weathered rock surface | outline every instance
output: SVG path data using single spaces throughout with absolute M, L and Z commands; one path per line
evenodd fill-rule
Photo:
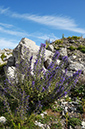
M 29 61 L 31 56 L 33 56 L 32 63 L 31 65 L 33 70 L 34 63 L 37 57 L 38 52 L 39 50 L 39 46 L 36 45 L 34 41 L 33 43 L 33 41 L 26 38 L 23 38 L 18 45 L 13 51 L 13 56 L 9 57 L 7 64 L 8 66 L 7 71 L 7 75 L 9 79 L 10 75 L 14 81 L 14 76 L 16 75 L 14 75 L 16 72 L 16 66 L 19 60 L 19 55 L 22 62 L 22 66 L 23 64 L 22 71 L 23 69 L 25 60 L 28 60 Z M 45 65 L 44 69 L 48 67 L 48 66 L 51 62 L 51 57 L 52 59 L 53 53 L 51 51 L 47 50 L 45 50 Z
M 44 68 L 47 69 L 47 68 L 51 62 L 52 60 L 52 58 L 56 50 L 55 48 L 56 48 L 55 46 L 59 47 L 60 56 L 57 62 L 58 65 L 60 63 L 63 56 L 68 56 L 68 60 L 69 64 L 67 70 L 68 68 L 68 73 L 67 71 L 68 76 L 72 75 L 72 73 L 73 73 L 80 69 L 82 70 L 82 75 L 84 78 L 85 74 L 85 53 L 84 53 L 77 49 L 73 50 L 69 49 L 72 45 L 76 48 L 78 48 L 79 45 L 81 45 L 85 46 L 85 39 L 81 38 L 83 39 L 78 39 L 75 41 L 76 40 L 63 39 L 63 43 L 61 44 L 56 44 L 53 42 L 51 43 L 45 51 L 45 57 Z M 31 56 L 33 56 L 32 63 L 32 69 L 38 52 L 39 50 L 39 46 L 36 45 L 34 41 L 31 40 L 26 38 L 22 38 L 20 42 L 14 50 L 8 49 L 0 50 L 0 64 L 7 63 L 8 67 L 15 67 L 17 63 L 18 63 L 19 53 L 21 58 L 24 62 L 25 58 L 24 57 L 26 56 L 28 60 L 29 60 Z M 4 58 L 2 59 L 1 57 L 4 52 Z M 12 72 L 13 75 L 13 69 L 11 71 L 11 68 L 10 69 L 10 73 Z M 28 54 L 27 52 L 28 50 Z M 13 56 L 12 54 L 13 52 Z M 14 69 L 15 70 L 17 68 Z
M 26 38 L 23 38 L 18 45 L 14 50 L 8 49 L 0 50 L 0 64 L 8 63 L 7 64 L 7 77 L 10 78 L 10 77 L 17 82 L 18 82 L 17 77 L 16 70 L 16 66 L 18 62 L 18 57 L 19 57 L 18 53 L 20 53 L 21 58 L 24 62 L 25 58 L 24 57 L 28 50 L 29 50 L 29 54 L 27 54 L 27 57 L 28 61 L 33 54 L 32 67 L 33 69 L 33 65 L 37 56 L 38 50 L 39 50 L 39 46 L 36 45 L 35 42 L 32 41 Z M 62 47 L 59 48 L 60 55 L 61 55 L 59 59 L 58 58 L 57 63 L 58 65 L 61 61 L 61 57 L 66 56 L 68 56 L 68 70 L 67 75 L 69 76 L 73 74 L 75 72 L 80 69 L 82 70 L 82 79 L 85 78 L 85 53 L 84 53 L 77 49 L 73 50 L 70 50 L 69 47 L 73 45 L 76 47 L 80 46 L 78 45 L 84 45 L 85 47 L 85 39 L 73 40 L 71 41 L 67 39 L 64 39 L 63 42 Z M 70 101 L 68 102 L 62 99 L 61 100 L 60 106 L 63 108 L 62 115 L 62 117 L 66 115 L 67 111 L 70 117 L 74 117 L 78 118 L 79 116 L 80 111 L 78 110 L 79 106 L 79 102 L 78 100 L 74 100 L 70 102 Z M 55 44 L 54 42 L 49 45 L 49 46 L 45 51 L 45 61 L 43 65 L 43 66 L 46 70 L 52 59 L 51 59 L 56 50 L 54 46 Z M 43 128 L 43 129 L 46 128 L 50 129 L 50 127 L 49 125 L 45 125 L 41 123 L 36 121 L 35 124 Z M 66 123 L 65 122 L 66 119 L 64 117 L 64 119 L 62 118 L 61 122 L 64 127 Z M 82 128 L 85 128 L 85 119 L 82 119 Z M 5 56 L 2 60 L 2 55 L 4 53 Z M 80 127 L 76 127 L 76 129 L 81 128 L 81 125 Z M 24 77 L 22 74 L 22 79 L 23 81 Z M 55 46 L 59 46 L 61 44 L 59 44 Z M 58 103 L 56 101 L 57 105 L 58 107 Z M 23 66 L 24 68 L 24 63 Z M 71 126 L 70 129 L 72 128 Z

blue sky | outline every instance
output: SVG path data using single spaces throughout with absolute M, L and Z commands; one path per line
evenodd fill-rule
M 85 37 L 85 0 L 78 0 L 80 1 L 74 0 L 0 0 L 0 49 L 6 48 L 10 48 L 12 49 L 16 47 L 20 40 L 24 37 L 28 38 L 34 41 L 35 41 L 38 46 L 42 43 L 45 43 L 45 40 L 51 39 L 49 40 L 52 41 L 56 39 L 60 39 L 62 36 L 63 33 L 65 37 L 76 35 L 77 36 L 81 36 Z

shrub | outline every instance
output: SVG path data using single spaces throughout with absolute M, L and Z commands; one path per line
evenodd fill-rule
M 54 49 L 59 50 L 61 48 L 58 46 L 54 46 Z
M 71 39 L 70 35 L 68 38 L 69 39 Z
M 71 50 L 76 50 L 76 47 L 71 45 L 69 48 Z
M 0 72 L 1 74 L 4 70 L 3 71 L 4 67 L 5 65 L 6 67 L 6 63 L 2 63 L 4 64 L 0 64 Z
M 81 38 L 82 37 L 74 36 L 70 37 L 69 35 L 68 39 L 71 40 L 71 39 L 76 40 Z
M 5 57 L 6 57 L 4 53 L 2 53 L 1 58 L 3 62 Z
M 72 126 L 73 128 L 77 125 L 81 125 L 81 120 L 77 118 L 70 118 L 68 122 L 68 124 Z
M 76 40 L 81 38 L 77 36 L 72 36 L 72 39 Z
M 83 45 L 79 45 L 79 47 L 77 49 L 84 53 L 85 53 L 85 46 Z
M 85 46 L 83 45 L 79 45 L 78 50 L 85 49 Z
M 46 40 L 45 42 L 46 46 L 47 49 L 50 44 L 50 40 Z
M 59 44 L 63 43 L 63 40 L 55 40 L 54 44 L 55 42 L 55 44 Z
M 71 96 L 73 96 L 78 97 L 76 96 L 83 98 L 85 98 L 85 78 L 84 77 L 80 77 L 78 82 L 75 87 L 74 86 L 71 90 Z
M 25 60 L 21 60 L 20 54 L 18 55 L 19 59 L 18 63 L 16 64 L 16 68 L 18 84 L 15 80 L 15 83 L 11 78 L 9 81 L 8 77 L 5 81 L 4 85 L 0 85 L 3 90 L 3 92 L 0 98 L 3 102 L 5 106 L 7 109 L 7 111 L 10 115 L 10 121 L 11 121 L 13 125 L 18 125 L 23 126 L 26 122 L 28 118 L 32 112 L 36 113 L 40 113 L 45 106 L 50 104 L 54 102 L 56 100 L 66 95 L 70 90 L 76 83 L 80 74 L 81 74 L 81 70 L 78 71 L 71 76 L 67 77 L 66 74 L 67 74 L 67 70 L 65 67 L 68 62 L 68 58 L 66 56 L 62 58 L 62 60 L 59 66 L 56 65 L 56 61 L 58 58 L 60 54 L 56 51 L 52 59 L 52 61 L 48 67 L 46 72 L 43 68 L 43 66 L 45 59 L 45 45 L 43 44 L 41 44 L 41 46 L 37 55 L 37 58 L 34 64 L 34 66 L 33 71 L 31 66 L 33 56 L 30 57 L 30 60 L 27 59 L 29 52 L 30 51 L 26 48 L 24 48 L 26 52 L 25 55 Z M 22 81 L 22 74 L 24 74 L 24 78 Z M 63 69 L 65 69 L 65 72 L 63 72 Z M 33 76 L 31 73 L 33 72 Z M 22 72 L 21 70 L 22 68 Z
M 85 48 L 80 50 L 82 51 L 81 52 L 85 53 Z

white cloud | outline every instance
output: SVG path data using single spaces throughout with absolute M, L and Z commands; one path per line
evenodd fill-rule
M 51 39 L 49 40 L 52 41 L 58 38 L 52 33 L 50 34 L 45 34 L 38 32 L 36 32 L 29 34 L 25 32 L 21 32 L 12 30 L 12 29 L 13 25 L 2 23 L 0 23 L 0 25 L 3 25 L 1 26 L 0 27 L 0 32 L 3 33 L 4 33 L 16 36 L 23 37 L 31 37 L 43 40 Z M 11 28 L 11 30 L 9 29 L 8 30 L 7 28 L 8 25 L 8 28 L 12 27 Z M 2 28 L 2 26 L 3 26 L 3 27 Z
M 30 20 L 36 22 L 40 24 L 45 24 L 43 25 L 54 27 L 52 28 L 59 29 L 66 30 L 75 32 L 85 34 L 85 29 L 79 28 L 73 19 L 65 17 L 50 16 L 39 16 L 35 15 L 23 14 L 22 15 L 15 13 L 17 14 L 12 14 L 12 17 L 26 19 L 26 20 Z
M 28 33 L 24 32 L 15 31 L 11 29 L 11 30 L 4 28 L 0 26 L 0 32 L 3 33 L 4 33 L 17 36 L 22 36 L 23 37 L 30 36 Z
M 9 39 L 0 38 L 0 49 L 8 48 L 12 48 L 11 49 L 16 47 L 18 42 L 19 41 L 7 40 Z
M 21 14 L 10 11 L 9 8 L 3 9 L 5 8 L 0 7 L 0 13 L 3 14 L 7 15 L 14 18 L 19 18 L 27 20 L 30 20 L 38 23 L 41 24 L 48 26 L 50 26 L 56 29 L 61 29 L 75 32 L 83 34 L 85 34 L 85 29 L 83 29 L 79 27 L 78 26 L 73 19 L 72 19 L 68 17 L 54 16 L 51 15 L 47 16 L 49 15 L 43 16 L 35 15 L 25 14 Z
M 0 13 L 2 14 L 10 12 L 9 9 L 10 8 L 4 8 L 2 5 L 0 8 Z
M 4 27 L 9 28 L 13 27 L 14 26 L 10 24 L 0 23 L 0 25 Z
M 45 40 L 43 41 L 48 40 L 53 41 L 59 38 L 57 37 L 52 33 L 50 34 L 45 34 L 37 32 L 36 33 L 32 33 L 32 37 L 34 37 L 38 39 Z

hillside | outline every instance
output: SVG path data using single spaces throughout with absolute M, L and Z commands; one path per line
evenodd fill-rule
M 35 44 L 35 42 L 31 40 L 26 38 L 22 38 L 18 45 L 13 50 L 9 49 L 0 50 L 0 99 L 1 97 L 0 106 L 0 116 L 4 116 L 7 118 L 6 127 L 10 126 L 11 129 L 15 124 L 18 129 L 19 123 L 22 127 L 21 128 L 27 127 L 26 128 L 26 129 L 30 128 L 34 128 L 37 129 L 38 127 L 42 129 L 77 129 L 85 128 L 85 39 L 81 37 L 73 36 L 74 37 L 63 38 L 50 43 L 46 41 L 45 55 L 45 59 L 44 60 L 40 54 L 39 56 L 42 58 L 39 58 L 39 64 L 36 71 L 37 61 L 37 59 L 35 63 L 35 60 L 38 55 L 39 47 Z M 48 67 L 53 60 L 52 59 L 52 58 L 55 52 L 58 56 L 60 52 L 60 57 L 56 60 L 55 65 L 57 65 L 57 67 L 51 67 L 49 71 Z M 3 110 L 4 107 L 2 103 L 2 100 L 4 101 L 3 97 L 4 97 L 6 102 L 7 102 L 11 103 L 6 105 L 8 109 L 8 114 L 4 111 Z M 77 79 L 77 77 L 79 70 L 82 70 L 82 72 L 78 82 L 74 85 Z M 13 115 L 12 117 L 14 124 L 12 123 L 11 122 L 10 111 L 9 109 L 11 109 Z M 20 113 L 15 118 L 14 114 L 15 108 L 18 109 L 16 113 Z M 42 72 L 47 73 L 46 76 L 47 78 L 44 79 L 45 76 L 43 76 Z M 66 64 L 66 65 L 63 69 L 62 64 Z M 3 81 L 7 76 L 6 83 Z M 3 124 L 0 124 L 0 127 L 4 127 Z M 62 97 L 60 96 L 64 94 L 62 93 L 67 93 Z M 44 56 L 43 50 L 42 48 L 41 51 Z M 5 73 L 4 71 L 4 65 L 6 69 Z M 44 43 L 41 45 L 45 47 Z M 34 71 L 33 72 L 33 67 L 36 70 Z M 57 79 L 58 84 L 57 86 L 56 81 Z M 54 69 L 58 68 L 58 73 L 57 70 Z M 3 95 L 3 93 L 5 93 L 5 97 Z M 17 103 L 18 103 L 18 107 L 16 107 Z M 45 61 L 41 64 L 41 63 L 42 61 Z M 45 88 L 48 86 L 47 90 Z M 19 101 L 16 100 L 17 97 Z M 24 120 L 23 117 L 23 113 L 24 115 Z M 21 59 L 20 61 L 17 59 Z M 32 68 L 31 70 L 28 68 Z M 64 75 L 66 75 L 65 77 L 64 79 Z M 70 91 L 69 93 L 69 89 L 71 89 Z M 20 100 L 24 100 L 23 102 Z M 55 55 L 54 58 L 55 60 Z M 31 66 L 30 64 L 31 61 Z M 42 107 L 43 104 L 43 109 Z M 37 114 L 36 112 L 37 109 Z M 34 63 L 34 67 L 33 66 Z M 1 117 L 0 118 L 1 121 Z

